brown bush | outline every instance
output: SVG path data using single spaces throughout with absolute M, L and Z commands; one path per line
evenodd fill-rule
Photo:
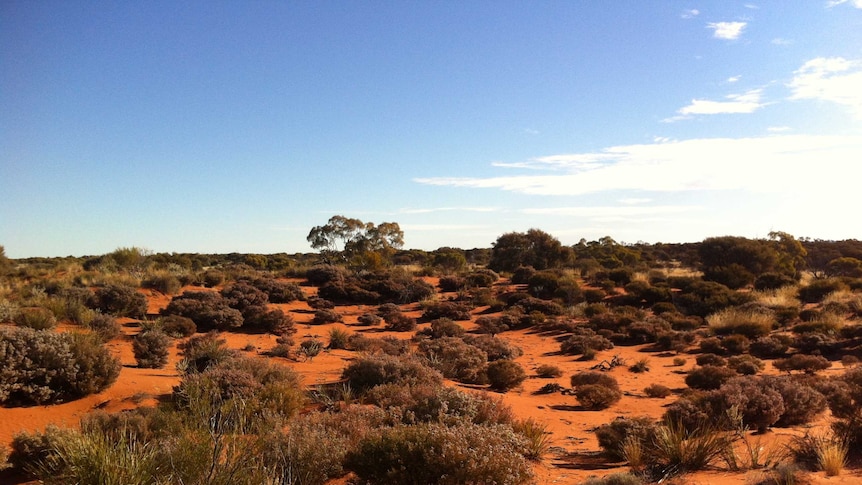
M 705 365 L 692 370 L 685 378 L 686 385 L 694 389 L 707 390 L 719 389 L 723 384 L 731 378 L 737 375 L 735 371 L 726 367 L 720 367 L 712 365 Z
M 516 387 L 522 383 L 526 378 L 526 374 L 521 365 L 511 360 L 502 359 L 494 361 L 488 364 L 486 372 L 488 381 L 492 390 L 505 391 Z
M 787 372 L 796 371 L 802 371 L 806 373 L 814 373 L 820 370 L 824 370 L 831 367 L 830 362 L 822 356 L 816 355 L 795 354 L 788 358 L 779 359 L 773 360 L 773 365 L 776 369 Z
M 132 343 L 133 351 L 137 364 L 139 368 L 162 368 L 167 364 L 171 339 L 168 335 L 161 330 L 157 329 L 143 331 L 134 337 Z

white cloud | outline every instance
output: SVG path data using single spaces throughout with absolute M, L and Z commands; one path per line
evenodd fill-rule
M 484 230 L 489 228 L 489 226 L 481 225 L 448 224 L 400 224 L 402 230 L 414 232 L 427 231 L 463 231 Z
M 846 3 L 849 3 L 856 8 L 862 9 L 862 0 L 831 0 L 827 2 L 827 7 L 830 8 Z
M 774 127 L 769 127 L 768 126 L 767 131 L 771 133 L 778 133 L 792 131 L 792 128 L 788 126 L 772 126 Z
M 681 14 L 681 18 L 688 19 L 698 16 L 701 13 L 696 9 L 688 9 L 690 10 L 686 10 Z
M 439 212 L 450 212 L 454 211 L 465 212 L 478 212 L 483 213 L 500 211 L 500 209 L 496 207 L 441 207 L 437 208 L 403 208 L 398 211 L 399 214 L 423 214 Z
M 601 219 L 632 217 L 636 216 L 640 217 L 645 216 L 663 214 L 676 214 L 700 210 L 702 207 L 694 206 L 599 206 L 575 206 L 572 207 L 538 208 L 524 209 L 519 211 L 525 214 L 540 215 L 573 216 L 603 218 Z
M 714 29 L 714 38 L 729 40 L 735 40 L 739 38 L 747 24 L 746 22 L 714 22 L 707 24 L 707 28 Z
M 625 198 L 617 201 L 622 204 L 631 205 L 645 204 L 653 201 L 649 198 Z
M 727 101 L 716 101 L 701 99 L 694 99 L 689 105 L 679 109 L 677 112 L 681 116 L 668 119 L 667 121 L 675 121 L 693 115 L 734 114 L 744 114 L 751 113 L 764 106 L 761 102 L 762 89 L 754 89 L 741 94 L 733 94 L 726 96 Z
M 788 39 L 780 38 L 775 38 L 770 41 L 774 45 L 789 45 L 793 44 L 793 41 Z
M 741 78 L 743 76 L 739 75 L 737 75 L 735 76 L 730 77 L 725 81 L 728 83 L 734 83 L 738 82 Z
M 597 153 L 572 154 L 532 159 L 524 164 L 544 169 L 548 158 L 554 159 L 553 169 L 564 173 L 478 178 L 442 177 L 414 179 L 420 184 L 472 188 L 493 188 L 525 194 L 557 196 L 573 196 L 613 191 L 662 192 L 720 191 L 741 190 L 758 193 L 778 193 L 814 195 L 844 190 L 853 193 L 856 178 L 847 176 L 847 167 L 855 166 L 862 151 L 862 136 L 783 135 L 747 138 L 710 138 L 685 140 L 666 143 L 618 146 L 607 148 Z M 583 158 L 603 158 L 607 162 L 584 171 L 578 161 Z M 572 160 L 573 171 L 567 171 L 563 159 Z
M 788 85 L 792 92 L 790 99 L 794 100 L 807 99 L 813 99 L 827 101 L 850 107 L 858 118 L 862 118 L 862 61 L 856 60 L 847 60 L 841 57 L 825 58 L 820 57 L 807 61 L 801 68 L 794 72 L 794 78 Z

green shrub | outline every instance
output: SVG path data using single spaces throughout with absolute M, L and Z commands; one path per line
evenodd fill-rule
M 12 441 L 9 462 L 13 467 L 32 475 L 42 463 L 49 459 L 52 455 L 56 455 L 56 450 L 60 442 L 66 440 L 68 436 L 75 433 L 71 430 L 60 428 L 55 425 L 50 424 L 41 432 L 35 432 L 31 433 L 21 432 L 15 434 Z
M 431 321 L 430 327 L 430 335 L 432 338 L 451 337 L 463 337 L 466 331 L 458 324 L 448 318 L 442 317 Z
M 146 330 L 141 332 L 133 338 L 132 345 L 134 355 L 139 368 L 162 368 L 167 364 L 171 341 L 171 337 L 158 328 L 151 330 Z
M 238 310 L 230 307 L 227 300 L 218 293 L 206 291 L 200 292 L 187 291 L 181 295 L 174 297 L 168 305 L 162 312 L 163 315 L 177 315 L 191 319 L 200 331 L 236 329 L 241 327 L 244 322 L 242 313 Z
M 516 387 L 522 383 L 526 378 L 526 374 L 522 367 L 517 363 L 511 360 L 497 360 L 488 364 L 486 372 L 491 389 L 502 391 L 506 391 Z
M 710 365 L 710 366 L 723 367 L 727 365 L 727 360 L 720 356 L 713 353 L 702 353 L 704 354 L 697 355 L 695 359 L 697 365 L 703 366 Z
M 630 418 L 622 417 L 615 418 L 612 422 L 604 424 L 595 429 L 595 433 L 599 444 L 605 454 L 612 459 L 624 459 L 623 446 L 627 439 L 634 438 L 642 442 L 648 442 L 652 440 L 658 426 L 652 418 L 644 416 Z
M 819 303 L 830 293 L 847 289 L 847 285 L 843 283 L 840 279 L 833 278 L 823 279 L 815 280 L 799 289 L 799 298 L 804 303 Z
M 7 405 L 27 405 L 63 402 L 99 392 L 114 383 L 120 372 L 120 362 L 110 354 L 96 337 L 90 334 L 68 333 L 55 333 L 51 331 L 38 331 L 27 328 L 6 328 L 0 328 L 0 355 L 4 356 L 4 364 L 0 374 L 0 403 Z
M 353 470 L 363 482 L 398 485 L 406 483 L 437 484 L 486 483 L 515 484 L 528 483 L 532 478 L 532 471 L 522 453 L 525 445 L 523 440 L 508 427 L 494 427 L 466 424 L 450 427 L 433 424 L 422 424 L 413 426 L 400 426 L 374 431 L 360 441 L 356 449 L 348 453 L 345 459 L 346 468 Z
M 183 360 L 180 365 L 185 373 L 202 372 L 212 366 L 217 365 L 236 356 L 236 353 L 226 347 L 227 340 L 220 338 L 218 332 L 212 331 L 206 334 L 193 336 L 187 341 L 177 346 L 182 350 Z
M 146 298 L 133 287 L 121 285 L 109 285 L 95 290 L 95 296 L 96 308 L 103 313 L 140 319 L 145 317 L 147 309 Z
M 329 332 L 329 349 L 348 349 L 351 334 L 345 330 L 341 328 L 333 327 Z
M 183 285 L 181 281 L 175 276 L 165 273 L 161 273 L 151 275 L 143 279 L 141 283 L 141 287 L 154 289 L 166 295 L 173 295 L 178 294 Z

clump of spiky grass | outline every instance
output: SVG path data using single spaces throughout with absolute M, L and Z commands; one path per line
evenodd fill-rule
M 515 421 L 512 428 L 526 439 L 524 456 L 533 461 L 540 461 L 547 452 L 550 446 L 550 439 L 549 432 L 546 424 L 537 421 L 531 418 L 523 420 Z
M 757 290 L 750 292 L 758 303 L 771 308 L 790 307 L 800 307 L 800 302 L 798 296 L 798 287 L 794 285 L 791 285 L 769 290 Z
M 658 471 L 661 475 L 666 477 L 703 469 L 713 463 L 715 459 L 726 454 L 734 441 L 733 436 L 719 430 L 708 423 L 704 423 L 693 429 L 687 429 L 683 424 L 672 421 L 668 421 L 657 428 L 655 436 L 649 454 L 652 468 Z
M 337 327 L 333 327 L 329 332 L 329 349 L 347 349 L 350 337 L 350 333 L 344 329 Z
M 750 338 L 755 338 L 769 334 L 772 330 L 776 320 L 775 316 L 768 313 L 732 307 L 715 313 L 707 317 L 707 322 L 710 328 L 717 334 L 729 335 L 730 334 L 740 334 Z
M 88 483 L 141 485 L 151 483 L 153 477 L 157 475 L 159 465 L 155 448 L 139 441 L 124 438 L 114 441 L 99 433 L 76 433 L 67 434 L 57 442 L 53 453 L 49 454 L 43 462 L 36 466 L 36 475 L 44 484 Z
M 626 437 L 621 446 L 622 456 L 627 462 L 632 471 L 637 472 L 642 471 L 646 463 L 646 459 L 644 442 L 637 436 L 631 435 Z
M 820 441 L 816 449 L 817 458 L 818 464 L 821 470 L 825 471 L 827 476 L 838 476 L 846 465 L 849 448 L 846 441 L 833 438 Z

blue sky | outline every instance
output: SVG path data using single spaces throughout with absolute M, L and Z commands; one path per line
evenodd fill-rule
M 107 2 L 11 1 L 0 2 L 0 240 L 10 257 L 106 254 L 117 247 L 138 246 L 158 252 L 308 252 L 307 231 L 337 214 L 373 222 L 399 222 L 408 248 L 487 247 L 502 233 L 540 227 L 567 244 L 609 236 L 623 242 L 683 242 L 723 235 L 762 237 L 777 229 L 802 237 L 837 239 L 862 237 L 856 212 L 862 160 L 862 0 L 609 2 L 404 1 L 342 2 Z

